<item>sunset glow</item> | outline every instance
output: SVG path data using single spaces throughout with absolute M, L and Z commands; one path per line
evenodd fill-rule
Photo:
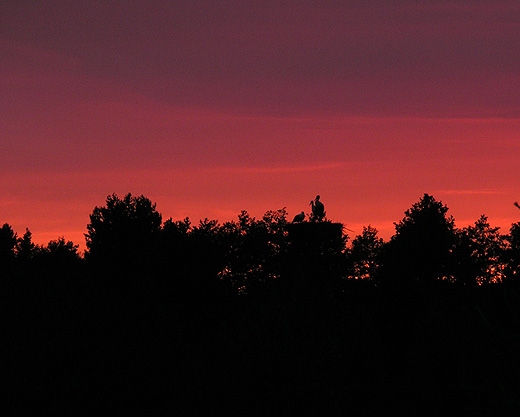
M 447 205 L 459 228 L 474 223 L 483 213 L 506 234 L 512 222 L 520 221 L 520 212 L 512 203 L 520 198 L 520 24 L 520 4 L 516 1 L 413 2 L 353 1 L 294 2 L 180 1 L 71 2 L 67 1 L 24 2 L 7 0 L 0 8 L 0 223 L 9 223 L 20 236 L 28 226 L 36 243 L 44 244 L 60 235 L 84 247 L 84 235 L 93 207 L 103 205 L 109 193 L 143 195 L 155 202 L 163 218 L 233 220 L 244 209 L 257 218 L 267 211 L 286 207 L 290 218 L 301 211 L 309 212 L 309 201 L 320 193 L 329 218 L 359 233 L 370 223 L 387 240 L 405 211 L 426 192 Z

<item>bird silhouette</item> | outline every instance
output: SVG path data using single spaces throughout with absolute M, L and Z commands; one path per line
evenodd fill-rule
M 314 221 L 322 221 L 325 215 L 324 205 L 323 204 L 320 200 L 320 195 L 317 195 L 316 198 L 309 203 L 311 206 L 313 216 L 312 216 Z
M 519 203 L 515 201 L 513 204 L 518 208 L 520 209 L 520 204 Z
M 303 222 L 304 218 L 305 220 L 305 215 L 303 211 L 302 212 L 294 216 L 293 223 L 298 223 Z

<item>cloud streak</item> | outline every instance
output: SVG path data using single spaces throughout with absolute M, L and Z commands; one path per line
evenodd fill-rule
M 343 168 L 348 164 L 342 163 L 327 163 L 329 164 L 300 166 L 289 166 L 267 167 L 233 167 L 212 169 L 209 171 L 221 171 L 233 173 L 269 174 L 296 173 L 301 173 L 330 170 Z
M 484 189 L 480 190 L 475 190 L 453 189 L 449 189 L 447 190 L 439 190 L 435 191 L 435 194 L 444 195 L 497 195 L 504 194 L 504 192 L 497 190 Z

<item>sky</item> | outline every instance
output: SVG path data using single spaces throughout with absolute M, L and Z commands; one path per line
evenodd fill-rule
M 84 248 L 86 227 L 94 207 L 104 205 L 108 194 L 144 195 L 155 203 L 164 220 L 190 218 L 194 224 L 205 217 L 223 222 L 236 219 L 242 209 L 259 219 L 265 211 L 286 208 L 290 219 L 300 211 L 310 212 L 309 201 L 320 193 L 329 219 L 346 225 L 352 238 L 370 224 L 388 241 L 405 212 L 427 192 L 447 206 L 458 228 L 471 225 L 483 214 L 505 234 L 520 217 L 520 212 L 513 204 L 520 196 L 520 1 L 502 1 L 378 1 L 323 0 L 275 1 L 204 0 L 136 1 L 4 0 L 0 6 L 0 223 L 9 223 L 20 236 L 29 228 L 36 243 L 43 244 L 62 236 Z

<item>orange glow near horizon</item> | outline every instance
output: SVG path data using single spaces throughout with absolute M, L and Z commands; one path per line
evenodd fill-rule
M 259 128 L 255 133 L 257 139 L 264 141 L 273 136 L 298 137 L 313 149 L 293 156 L 287 148 L 282 155 L 273 155 L 273 164 L 263 157 L 253 165 L 218 161 L 192 166 L 129 169 L 124 167 L 86 171 L 64 171 L 20 172 L 2 183 L 4 194 L 0 207 L 2 217 L 21 235 L 27 226 L 32 232 L 35 242 L 43 244 L 62 235 L 84 249 L 84 235 L 89 215 L 95 206 L 104 205 L 106 196 L 115 192 L 120 196 L 130 192 L 135 195 L 144 195 L 156 203 L 164 221 L 170 217 L 177 220 L 189 217 L 193 224 L 206 217 L 223 222 L 236 219 L 241 210 L 245 210 L 258 219 L 267 211 L 286 207 L 289 219 L 302 210 L 309 212 L 308 202 L 318 193 L 323 197 L 329 219 L 342 223 L 356 233 L 349 232 L 351 239 L 369 224 L 378 229 L 381 237 L 387 240 L 394 234 L 394 222 L 401 220 L 406 210 L 427 192 L 447 205 L 459 228 L 475 222 L 481 214 L 487 214 L 492 225 L 501 227 L 504 234 L 520 216 L 512 202 L 516 200 L 519 183 L 514 174 L 517 157 L 512 151 L 520 147 L 510 134 L 520 127 L 518 120 L 485 120 L 371 119 L 338 120 L 334 118 L 312 119 L 312 130 L 309 119 L 292 119 L 282 124 L 277 117 L 273 126 L 269 117 L 253 123 L 264 127 L 264 134 Z M 240 123 L 250 123 L 250 118 L 229 117 L 229 131 L 225 129 L 224 116 L 219 123 L 219 133 L 247 137 L 249 131 L 234 131 Z M 496 131 L 493 141 L 473 141 L 474 136 L 486 131 Z M 333 142 L 335 136 L 363 137 L 361 143 Z M 381 137 L 394 137 L 387 149 L 381 149 Z

